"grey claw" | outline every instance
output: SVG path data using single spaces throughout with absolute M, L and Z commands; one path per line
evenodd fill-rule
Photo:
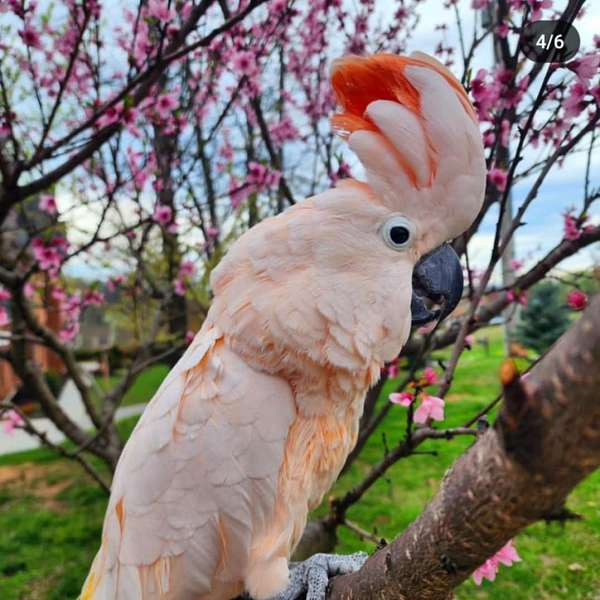
M 276 596 L 273 600 L 296 600 L 306 593 L 306 600 L 323 600 L 326 595 L 327 587 L 330 577 L 353 572 L 361 568 L 367 559 L 369 554 L 362 552 L 358 552 L 350 555 L 315 554 L 310 558 L 300 563 L 290 564 L 290 582 L 287 589 Z

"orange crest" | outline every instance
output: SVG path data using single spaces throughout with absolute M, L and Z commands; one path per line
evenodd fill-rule
M 405 66 L 419 66 L 431 69 L 442 75 L 454 89 L 467 113 L 475 119 L 474 111 L 463 88 L 457 79 L 439 62 L 425 55 L 414 57 L 408 57 L 389 54 L 378 54 L 369 57 L 349 56 L 335 61 L 332 70 L 331 81 L 337 100 L 344 112 L 332 116 L 332 125 L 338 134 L 345 138 L 355 131 L 362 130 L 379 131 L 365 114 L 365 110 L 370 103 L 377 100 L 387 100 L 397 102 L 421 117 L 419 92 L 407 79 L 404 73 Z

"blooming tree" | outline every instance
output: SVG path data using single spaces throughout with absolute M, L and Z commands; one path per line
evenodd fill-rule
M 400 0 L 396 2 L 321 0 L 302 3 L 283 0 L 131 0 L 121 5 L 91 0 L 9 0 L 0 4 L 0 329 L 7 342 L 0 354 L 35 395 L 44 413 L 75 445 L 75 450 L 56 449 L 81 463 L 107 490 L 109 486 L 85 458 L 93 453 L 114 470 L 123 445 L 113 419 L 124 395 L 147 365 L 177 355 L 190 340 L 188 317 L 191 304 L 202 318 L 210 304 L 207 276 L 234 239 L 257 222 L 358 171 L 350 156 L 333 135 L 327 120 L 336 106 L 327 78 L 332 59 L 344 53 L 406 52 L 418 22 L 428 16 L 426 1 Z M 394 463 L 413 453 L 424 440 L 485 435 L 474 425 L 497 401 L 459 428 L 444 429 L 445 400 L 462 353 L 474 344 L 472 334 L 526 301 L 528 289 L 582 249 L 600 240 L 600 227 L 589 217 L 600 192 L 594 185 L 591 166 L 600 115 L 600 37 L 568 62 L 532 63 L 524 55 L 519 34 L 532 20 L 560 18 L 576 25 L 584 12 L 581 0 L 556 8 L 551 0 L 475 0 L 466 7 L 447 0 L 448 19 L 438 26 L 437 56 L 461 78 L 477 109 L 486 151 L 488 182 L 483 208 L 473 226 L 453 244 L 464 261 L 467 292 L 460 312 L 440 329 L 414 331 L 399 359 L 386 367 L 379 384 L 367 395 L 357 447 L 348 459 L 349 466 L 391 410 L 406 410 L 406 436 L 349 495 L 333 500 L 330 513 L 314 530 L 329 533 L 349 524 L 345 514 Z M 72 347 L 84 309 L 105 304 L 106 293 L 117 290 L 134 307 L 146 305 L 150 313 L 138 334 L 135 355 L 120 383 L 107 392 L 95 391 L 78 364 Z M 503 288 L 495 277 L 497 266 L 543 193 L 545 181 L 579 151 L 587 158 L 578 205 L 562 215 L 562 235 L 536 259 L 514 262 L 515 283 Z M 61 407 L 29 349 L 42 345 L 58 355 L 79 392 L 94 429 L 85 431 Z M 481 577 L 492 578 L 498 565 L 519 559 L 503 532 L 482 545 L 487 554 L 461 568 L 462 580 L 479 565 Z M 495 228 L 486 263 L 475 269 L 469 252 L 484 224 L 494 222 Z M 100 273 L 105 284 L 74 288 L 67 273 L 85 262 Z M 41 320 L 35 308 L 42 299 L 53 299 L 62 314 L 62 327 L 56 333 Z M 7 431 L 19 426 L 51 443 L 17 407 L 5 404 Z M 400 384 L 383 407 L 376 402 L 385 380 L 397 377 L 402 360 Z M 584 310 L 588 298 L 574 284 L 566 303 L 575 311 Z M 434 370 L 431 352 L 450 347 L 451 355 L 442 372 Z M 518 187 L 520 200 L 514 214 L 508 213 L 509 198 Z M 497 60 L 491 68 L 486 58 L 493 50 Z

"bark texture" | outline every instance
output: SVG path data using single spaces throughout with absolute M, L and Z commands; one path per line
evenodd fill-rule
M 561 514 L 567 494 L 600 464 L 600 298 L 596 297 L 580 319 L 523 381 L 511 365 L 505 364 L 500 372 L 504 390 L 504 405 L 496 423 L 475 442 L 455 463 L 444 478 L 440 490 L 418 519 L 393 542 L 373 555 L 359 572 L 333 579 L 328 596 L 330 600 L 370 599 L 401 600 L 434 600 L 451 598 L 453 590 L 479 566 L 521 530 L 533 522 Z

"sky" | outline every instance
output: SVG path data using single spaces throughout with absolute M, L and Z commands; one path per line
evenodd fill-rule
M 534 201 L 526 216 L 526 225 L 516 233 L 516 257 L 525 262 L 525 266 L 531 265 L 562 238 L 562 214 L 566 209 L 580 204 L 583 194 L 583 179 L 587 154 L 578 152 L 567 157 L 561 169 L 554 168 L 540 190 L 538 199 Z M 419 50 L 432 54 L 440 39 L 440 32 L 435 30 L 436 25 L 445 22 L 449 25 L 446 41 L 457 48 L 458 37 L 454 23 L 454 12 L 443 8 L 443 0 L 426 0 L 420 10 L 422 17 L 409 43 L 408 51 Z M 469 249 L 471 264 L 477 268 L 482 268 L 487 264 L 494 235 L 496 219 L 496 211 L 492 210 L 471 242 Z M 583 47 L 592 48 L 594 34 L 600 33 L 600 0 L 586 0 L 586 16 L 576 23 Z M 563 263 L 560 268 L 576 270 L 600 263 L 600 251 L 596 248 L 588 248 Z M 460 0 L 459 9 L 467 39 L 472 29 L 476 12 L 470 9 L 471 0 Z M 474 73 L 480 68 L 489 68 L 492 64 L 492 49 L 490 44 L 476 54 L 477 60 L 474 64 Z M 514 187 L 513 203 L 516 209 L 530 188 L 531 181 L 525 180 Z M 600 186 L 600 148 L 592 157 L 592 187 Z M 71 272 L 80 276 L 98 276 L 97 268 L 80 263 L 71 268 Z M 391 11 L 396 10 L 396 3 L 379 2 L 380 12 L 373 17 L 385 21 Z M 104 4 L 109 13 L 120 12 L 122 3 L 109 0 Z M 600 205 L 591 210 L 591 222 L 600 222 Z M 554 9 L 563 9 L 568 0 L 554 0 Z M 525 159 L 529 160 L 535 157 L 534 149 L 525 148 Z M 86 216 L 78 213 L 75 217 L 79 223 Z

